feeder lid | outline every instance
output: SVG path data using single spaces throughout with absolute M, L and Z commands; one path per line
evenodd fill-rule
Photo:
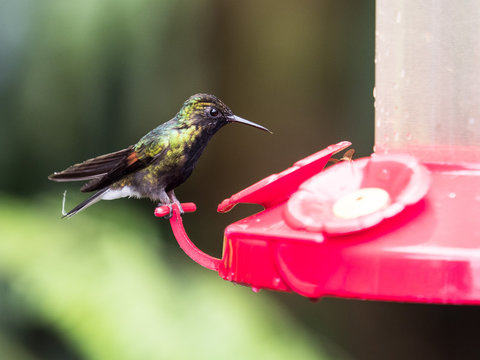
M 298 161 L 291 167 L 277 174 L 273 174 L 265 178 L 224 200 L 218 207 L 217 211 L 222 213 L 230 211 L 237 203 L 250 203 L 259 204 L 265 207 L 271 207 L 289 198 L 298 188 L 303 182 L 319 172 L 324 168 L 331 156 L 349 147 L 351 143 L 347 141 L 343 141 L 336 144 L 331 145 L 326 148 Z

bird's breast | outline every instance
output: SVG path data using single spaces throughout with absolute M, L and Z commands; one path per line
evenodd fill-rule
M 156 159 L 148 166 L 135 174 L 133 181 L 136 185 L 135 187 L 141 188 L 141 193 L 152 193 L 160 189 L 171 190 L 183 183 L 191 174 L 209 139 L 208 133 L 195 126 L 169 132 L 169 137 L 164 137 L 161 148 L 165 149 L 164 154 Z

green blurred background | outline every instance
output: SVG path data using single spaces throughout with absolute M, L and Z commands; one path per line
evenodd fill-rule
M 146 200 L 120 200 L 98 204 L 69 220 L 60 220 L 62 191 L 68 189 L 67 208 L 84 198 L 75 185 L 49 183 L 46 175 L 93 156 L 113 151 L 134 143 L 149 130 L 172 117 L 186 98 L 199 91 L 218 95 L 238 115 L 267 126 L 275 135 L 268 135 L 243 126 L 227 126 L 212 140 L 191 178 L 175 192 L 181 200 L 196 202 L 199 210 L 184 217 L 191 238 L 205 251 L 220 257 L 224 226 L 259 209 L 242 205 L 227 215 L 216 214 L 216 205 L 225 198 L 269 174 L 283 170 L 297 160 L 340 140 L 352 141 L 359 157 L 371 154 L 373 143 L 374 29 L 374 1 L 339 1 L 125 0 L 0 0 L 0 312 L 0 360 L 87 359 L 336 359 L 472 358 L 478 354 L 476 344 L 478 308 L 366 302 L 327 298 L 315 303 L 297 295 L 263 291 L 255 295 L 250 289 L 229 283 L 191 261 L 178 247 L 165 220 L 153 218 L 153 204 Z

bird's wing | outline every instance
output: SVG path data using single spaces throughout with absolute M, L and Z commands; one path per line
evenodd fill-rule
M 95 191 L 106 187 L 118 181 L 127 175 L 144 168 L 151 164 L 156 159 L 163 157 L 168 149 L 168 145 L 157 144 L 153 145 L 148 143 L 146 144 L 141 144 L 131 148 L 131 150 L 113 167 L 105 174 L 101 177 L 94 178 L 83 186 L 80 191 L 84 192 Z
M 78 164 L 73 165 L 63 171 L 54 173 L 48 177 L 51 180 L 59 182 L 78 181 L 95 179 L 105 175 L 131 154 L 133 150 L 133 146 L 128 147 L 128 148 L 115 152 L 107 154 L 90 159 Z

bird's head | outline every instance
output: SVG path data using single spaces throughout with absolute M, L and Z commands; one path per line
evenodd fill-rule
M 195 94 L 185 101 L 176 118 L 187 126 L 195 125 L 213 132 L 215 132 L 225 125 L 231 122 L 241 123 L 247 125 L 269 132 L 271 132 L 268 129 L 260 125 L 237 116 L 220 100 L 216 96 L 205 94 Z

